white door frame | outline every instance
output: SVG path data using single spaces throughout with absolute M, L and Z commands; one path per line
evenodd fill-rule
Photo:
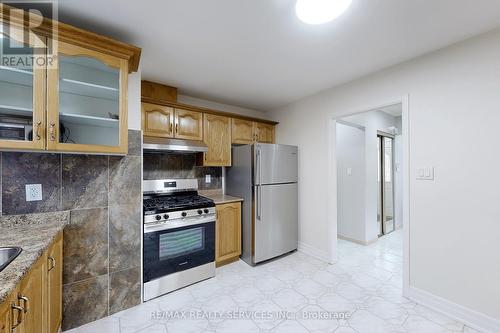
M 331 115 L 328 119 L 329 128 L 328 173 L 328 201 L 332 213 L 328 215 L 328 251 L 329 263 L 333 264 L 337 262 L 337 172 L 336 149 L 336 120 L 348 116 L 375 110 L 390 105 L 402 103 L 403 170 L 403 295 L 407 297 L 410 283 L 410 197 L 410 119 L 409 94 L 399 98 L 390 100 L 376 105 L 359 108 L 337 115 Z

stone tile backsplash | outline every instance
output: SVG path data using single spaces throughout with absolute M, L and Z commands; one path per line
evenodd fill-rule
M 62 185 L 61 176 L 61 154 L 55 154 L 14 152 L 2 152 L 2 213 L 8 215 L 13 215 L 29 213 L 35 213 L 61 211 L 61 189 Z M 27 202 L 25 184 L 42 184 L 43 200 Z
M 63 210 L 80 209 L 94 207 L 107 207 L 108 203 L 108 156 L 74 155 L 62 155 L 62 181 L 63 185 L 62 194 L 62 206 Z
M 63 330 L 67 330 L 104 317 L 136 305 L 140 303 L 140 280 L 142 210 L 141 175 L 142 143 L 140 131 L 129 130 L 129 154 L 123 157 L 113 156 L 78 155 L 42 153 L 6 152 L 0 153 L 1 165 L 1 212 L 3 216 L 47 212 L 69 211 L 70 222 L 64 231 L 63 310 Z M 42 201 L 26 202 L 25 184 L 42 184 Z
M 202 167 L 196 166 L 196 155 L 193 153 L 145 153 L 143 161 L 143 177 L 145 180 L 168 179 L 197 178 L 198 180 L 198 185 L 200 190 L 205 190 L 222 189 L 222 167 Z M 205 177 L 207 174 L 211 174 L 211 183 L 205 183 Z

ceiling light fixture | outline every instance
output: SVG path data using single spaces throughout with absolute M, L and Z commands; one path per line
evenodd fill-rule
M 352 0 L 297 0 L 296 5 L 296 14 L 300 20 L 305 23 L 315 25 L 329 22 L 335 19 L 345 12 L 351 4 Z

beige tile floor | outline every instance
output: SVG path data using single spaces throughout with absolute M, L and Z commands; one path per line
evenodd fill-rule
M 400 230 L 380 239 L 377 243 L 369 246 L 362 246 L 339 239 L 339 263 L 330 265 L 299 252 L 253 268 L 241 261 L 219 268 L 215 278 L 199 283 L 130 309 L 71 331 L 71 333 L 133 333 L 137 332 L 160 333 L 217 332 L 225 333 L 264 332 L 276 332 L 297 333 L 306 332 L 365 333 L 399 332 L 404 333 L 428 333 L 477 332 L 452 319 L 410 301 L 402 297 L 402 235 Z

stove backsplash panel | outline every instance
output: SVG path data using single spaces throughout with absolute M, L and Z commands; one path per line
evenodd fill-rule
M 200 190 L 217 190 L 222 189 L 222 167 L 202 167 L 196 166 L 196 154 L 176 153 L 144 153 L 143 158 L 143 176 L 144 180 L 174 179 L 197 178 L 198 184 Z M 206 183 L 205 180 L 206 175 L 211 175 L 211 183 Z

